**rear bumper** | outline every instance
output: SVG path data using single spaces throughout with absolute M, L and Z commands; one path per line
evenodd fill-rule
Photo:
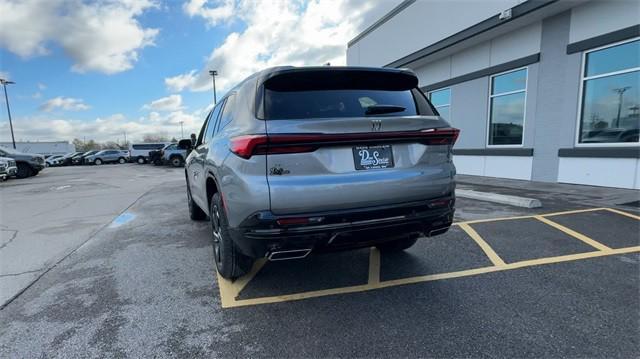
M 240 251 L 246 255 L 256 258 L 267 256 L 270 252 L 301 249 L 311 249 L 315 251 L 328 251 L 366 247 L 415 234 L 434 235 L 446 232 L 452 223 L 455 209 L 455 198 L 451 195 L 438 198 L 407 203 L 358 209 L 299 214 L 288 216 L 277 216 L 268 211 L 257 212 L 242 222 L 238 228 L 230 228 L 229 232 Z

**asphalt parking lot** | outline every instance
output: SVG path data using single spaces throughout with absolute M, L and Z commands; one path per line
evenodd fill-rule
M 461 183 L 461 187 L 486 188 L 507 193 L 517 192 L 542 197 L 543 207 L 531 210 L 463 199 L 457 201 L 456 224 L 446 235 L 422 239 L 407 252 L 384 256 L 372 249 L 313 256 L 299 261 L 257 263 L 250 274 L 232 283 L 215 276 L 207 222 L 192 222 L 188 218 L 181 170 L 130 165 L 119 167 L 120 175 L 104 180 L 108 185 L 144 173 L 147 186 L 130 204 L 121 203 L 121 209 L 0 312 L 0 357 L 238 357 L 243 356 L 304 357 L 637 357 L 640 347 L 640 218 L 637 207 L 620 204 L 638 200 L 638 191 L 608 190 L 583 186 L 506 184 L 499 181 Z M 67 182 L 88 174 L 60 168 Z M 5 199 L 12 187 L 2 187 L 2 226 L 8 209 Z M 22 196 L 28 196 L 39 182 L 20 184 Z

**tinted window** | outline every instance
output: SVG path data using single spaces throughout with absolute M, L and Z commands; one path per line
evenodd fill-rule
M 640 67 L 640 40 L 627 43 L 591 52 L 587 55 L 585 69 L 585 77 L 587 77 L 624 70 L 631 68 L 635 68 Z
M 204 135 L 201 140 L 201 144 L 206 144 L 210 140 L 213 135 L 213 132 L 215 128 L 216 121 L 221 110 L 225 102 L 219 102 L 215 107 L 211 113 L 207 121 L 205 130 Z
M 585 70 L 583 81 L 582 102 L 579 139 L 580 143 L 639 143 L 640 115 L 640 69 L 640 41 L 637 40 L 586 53 L 585 59 Z
M 276 91 L 265 88 L 265 119 L 294 119 L 317 118 L 350 117 L 364 117 L 367 107 L 377 105 L 392 105 L 404 107 L 403 111 L 385 114 L 382 116 L 404 116 L 417 115 L 416 103 L 410 90 L 393 91 L 389 90 L 355 90 L 351 89 L 296 91 Z
M 518 145 L 522 144 L 524 123 L 526 91 L 526 84 L 527 70 L 524 69 L 499 75 L 492 78 L 492 91 L 490 97 L 489 132 L 489 145 Z
M 236 95 L 232 94 L 226 99 L 223 112 L 220 121 L 219 129 L 216 132 L 223 128 L 229 123 L 233 120 L 233 107 L 234 109 Z

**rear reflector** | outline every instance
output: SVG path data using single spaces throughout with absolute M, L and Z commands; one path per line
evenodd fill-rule
M 283 134 L 261 135 L 245 135 L 232 138 L 230 142 L 230 150 L 240 157 L 247 159 L 253 155 L 264 154 L 276 154 L 312 152 L 323 146 L 332 146 L 352 144 L 363 144 L 370 143 L 374 144 L 400 142 L 416 142 L 428 145 L 453 145 L 458 138 L 459 130 L 454 128 L 436 128 L 416 131 L 390 132 L 353 133 L 331 134 Z

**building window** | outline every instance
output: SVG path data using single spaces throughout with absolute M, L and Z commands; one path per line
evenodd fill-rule
M 585 53 L 582 78 L 582 93 L 578 140 L 578 144 L 638 144 L 639 140 L 640 116 L 640 92 L 638 88 L 640 84 L 640 39 L 635 40 L 590 51 Z
M 441 117 L 450 122 L 450 117 L 451 89 L 447 88 L 429 92 L 428 97 L 432 104 L 437 110 Z
M 489 110 L 489 128 L 488 145 L 522 145 L 524 124 L 526 93 L 527 73 L 527 69 L 526 68 L 492 76 L 491 81 L 490 107 Z

